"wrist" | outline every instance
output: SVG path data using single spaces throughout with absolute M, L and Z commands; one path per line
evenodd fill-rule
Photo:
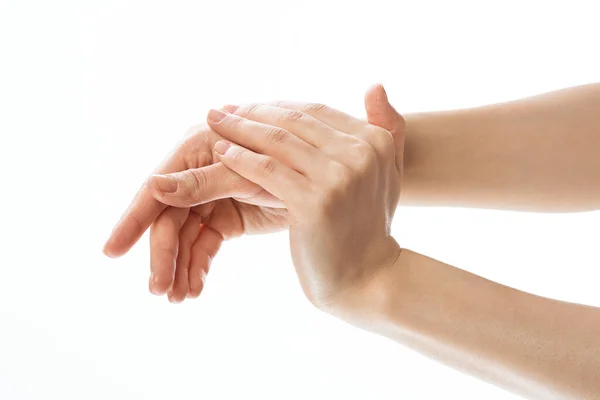
M 398 300 L 393 298 L 404 292 L 404 280 L 401 275 L 405 265 L 403 255 L 408 250 L 403 250 L 393 237 L 388 236 L 377 253 L 377 258 L 371 262 L 370 274 L 365 274 L 363 279 L 356 285 L 348 289 L 339 297 L 339 301 L 319 308 L 323 311 L 354 325 L 371 330 L 374 324 L 380 323 L 388 311 L 390 302 Z
M 451 155 L 452 159 L 448 157 L 449 149 L 453 149 L 451 140 L 457 139 L 448 132 L 450 128 L 446 128 L 448 121 L 442 119 L 442 113 L 436 112 L 420 112 L 405 115 L 405 137 L 402 160 L 403 166 L 402 188 L 398 204 L 405 205 L 429 205 L 439 203 L 440 199 L 440 191 L 445 188 L 447 179 L 456 179 L 456 173 L 448 173 L 450 167 L 456 168 L 458 155 Z

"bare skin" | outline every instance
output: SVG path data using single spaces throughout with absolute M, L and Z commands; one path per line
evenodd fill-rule
M 592 84 L 561 90 L 515 101 L 462 110 L 406 115 L 406 143 L 405 176 L 400 204 L 455 206 L 550 212 L 568 212 L 600 209 L 600 84 Z
M 153 272 L 172 279 L 165 287 L 171 298 L 192 289 L 192 269 L 206 272 L 210 257 L 194 264 L 182 256 L 182 244 L 195 241 L 188 254 L 209 254 L 207 237 L 213 237 L 213 256 L 223 238 L 235 237 L 254 226 L 256 233 L 289 227 L 292 256 L 304 293 L 316 307 L 346 321 L 409 346 L 430 357 L 531 399 L 600 399 L 600 309 L 544 298 L 509 288 L 400 247 L 388 232 L 398 200 L 405 204 L 444 205 L 544 211 L 580 211 L 600 208 L 600 117 L 600 85 L 588 85 L 512 102 L 467 110 L 402 116 L 389 105 L 382 87 L 373 87 L 366 95 L 368 123 L 327 107 L 285 102 L 213 110 L 209 115 L 206 146 L 185 144 L 159 172 L 172 174 L 150 178 L 104 249 L 113 257 L 125 253 L 152 222 L 155 241 L 151 241 Z M 208 151 L 223 137 L 227 152 L 185 166 L 172 160 Z M 189 216 L 204 207 L 201 233 L 175 229 L 180 226 L 197 225 Z M 234 185 L 226 189 L 218 188 L 213 176 L 222 176 Z M 247 218 L 257 225 L 239 224 Z M 248 212 L 235 215 L 240 207 Z

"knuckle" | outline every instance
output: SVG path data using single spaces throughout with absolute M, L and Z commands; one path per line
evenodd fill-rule
M 271 127 L 267 132 L 267 136 L 269 144 L 272 146 L 276 146 L 284 142 L 289 139 L 289 132 L 279 127 Z
M 188 191 L 193 198 L 196 198 L 202 194 L 206 190 L 207 186 L 207 177 L 205 172 L 201 168 L 196 170 L 192 170 L 187 173 L 187 179 L 184 181 L 187 182 L 190 190 Z
M 329 173 L 329 175 L 331 178 L 331 186 L 334 188 L 347 187 L 350 183 L 352 179 L 352 171 L 347 167 L 345 165 L 336 163 Z
M 137 231 L 140 232 L 144 232 L 146 228 L 144 224 L 140 218 L 136 215 L 133 213 L 128 213 L 126 218 L 131 221 L 132 221 L 135 226 Z
M 372 126 L 369 131 L 369 140 L 373 145 L 377 149 L 382 152 L 386 153 L 394 148 L 394 140 L 391 133 L 387 130 L 376 126 Z
M 284 110 L 286 111 L 282 112 L 279 118 L 284 121 L 294 122 L 302 119 L 305 115 L 306 114 L 301 111 L 297 110 Z
M 283 100 L 276 100 L 268 103 L 267 104 L 273 107 L 283 108 L 287 108 L 285 107 L 287 103 L 287 102 Z
M 251 103 L 239 109 L 238 110 L 237 114 L 239 115 L 246 116 L 251 116 L 257 113 L 258 109 L 262 106 L 258 103 Z
M 177 255 L 177 249 L 174 247 L 169 245 L 166 241 L 162 240 L 160 240 L 154 244 L 154 249 L 159 258 L 175 259 Z
M 244 119 L 238 116 L 234 116 L 232 115 L 226 117 L 225 122 L 231 129 L 236 129 L 241 128 L 244 122 Z
M 231 159 L 234 163 L 241 163 L 243 160 L 245 152 L 245 149 L 242 148 L 238 146 L 237 146 L 233 148 Z
M 271 157 L 264 157 L 260 162 L 258 167 L 261 174 L 265 176 L 271 176 L 275 170 L 276 169 L 276 165 L 274 159 Z
M 335 207 L 336 201 L 336 197 L 334 192 L 330 191 L 324 191 L 316 196 L 315 195 L 316 208 L 317 210 L 315 214 L 318 220 L 322 214 L 329 214 Z
M 354 158 L 353 166 L 362 171 L 367 169 L 376 162 L 377 158 L 376 152 L 372 146 L 368 143 L 364 141 L 360 141 L 355 144 L 353 152 Z
M 327 110 L 327 106 L 321 103 L 306 103 L 303 108 L 305 113 L 312 115 L 314 115 L 322 113 Z
M 342 164 L 335 163 L 328 171 L 329 181 L 328 187 L 324 190 L 319 191 L 317 195 L 315 196 L 316 206 L 320 213 L 329 213 L 334 210 L 339 199 L 341 199 L 348 195 L 353 178 L 353 173 L 349 168 Z

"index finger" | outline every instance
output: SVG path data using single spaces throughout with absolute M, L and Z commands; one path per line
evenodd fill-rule
M 167 206 L 157 201 L 151 195 L 146 182 L 135 196 L 130 205 L 114 228 L 103 249 L 104 254 L 114 258 L 122 256 L 130 250 L 132 246 L 136 243 L 151 224 L 162 212 Z
M 147 181 L 141 187 L 113 230 L 103 249 L 104 254 L 110 257 L 119 257 L 128 252 L 167 206 L 153 197 Z M 188 146 L 198 151 L 200 145 L 215 139 L 208 137 L 211 130 L 207 125 L 202 128 L 195 127 L 190 130 L 194 130 L 196 135 L 192 136 L 188 130 L 187 139 L 180 144 L 159 166 L 154 173 L 163 174 L 182 171 L 188 167 L 185 163 L 185 153 Z M 209 164 L 213 146 L 207 144 L 206 148 Z

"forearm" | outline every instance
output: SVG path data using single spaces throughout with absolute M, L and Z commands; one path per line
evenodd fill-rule
M 600 309 L 536 296 L 501 285 L 435 260 L 405 249 L 392 267 L 386 269 L 365 289 L 347 314 L 339 316 L 353 323 L 402 343 L 430 357 L 506 389 L 533 399 L 600 399 Z
M 566 89 L 510 102 L 463 110 L 412 114 L 406 115 L 406 134 L 403 188 L 400 203 L 404 205 L 440 205 L 556 212 L 600 209 L 600 83 Z

